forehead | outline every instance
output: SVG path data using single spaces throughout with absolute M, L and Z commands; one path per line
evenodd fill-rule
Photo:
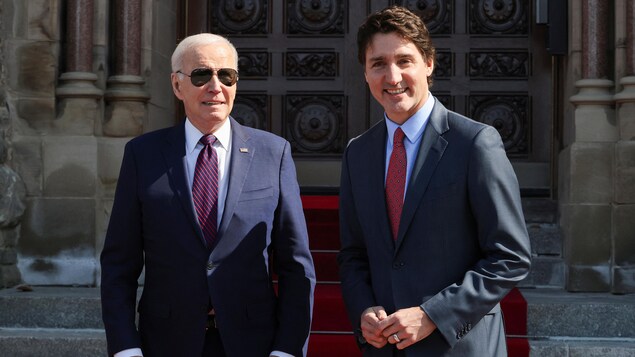
M 400 36 L 394 32 L 389 33 L 377 33 L 372 37 L 366 50 L 366 61 L 372 60 L 383 59 L 392 57 L 407 56 L 417 56 L 422 57 L 419 51 L 413 42 Z
M 200 67 L 221 68 L 235 68 L 236 64 L 234 53 L 230 46 L 222 42 L 213 43 L 194 47 L 188 51 L 184 57 L 184 66 L 192 69 Z

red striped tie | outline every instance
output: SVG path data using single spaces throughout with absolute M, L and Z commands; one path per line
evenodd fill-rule
M 386 197 L 387 209 L 393 235 L 393 239 L 397 239 L 399 224 L 403 206 L 405 183 L 406 180 L 407 160 L 405 148 L 403 142 L 405 135 L 401 128 L 397 128 L 394 134 L 393 147 L 388 168 L 385 193 Z
M 199 154 L 194 174 L 192 189 L 192 195 L 199 223 L 208 247 L 212 249 L 215 243 L 217 234 L 218 191 L 218 161 L 216 152 L 212 145 L 217 139 L 212 135 L 205 135 L 199 140 L 204 146 Z

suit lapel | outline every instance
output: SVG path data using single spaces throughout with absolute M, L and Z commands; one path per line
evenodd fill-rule
M 190 221 L 200 240 L 204 247 L 204 238 L 197 220 L 191 194 L 187 180 L 185 144 L 185 136 L 184 123 L 181 124 L 176 126 L 168 133 L 167 138 L 168 145 L 164 146 L 162 151 L 167 167 L 167 173 L 172 183 L 172 189 L 179 199 Z
M 370 221 L 377 227 L 376 231 L 382 239 L 387 245 L 386 249 L 394 249 L 394 241 L 393 241 L 386 207 L 385 186 L 386 152 L 387 129 L 383 121 L 378 124 L 377 130 L 373 131 L 371 140 L 372 146 L 369 150 L 369 165 L 370 169 L 369 174 L 369 187 L 366 191 L 370 196 L 369 207 L 377 207 L 370 210 L 371 217 Z
M 399 232 L 395 252 L 399 249 L 404 238 L 406 232 L 414 216 L 416 210 L 426 191 L 435 169 L 443 154 L 448 143 L 441 135 L 449 130 L 447 118 L 447 110 L 440 102 L 436 101 L 431 114 L 422 139 L 414 166 L 409 185 L 407 189 L 406 195 L 399 227 Z
M 232 137 L 230 167 L 227 176 L 229 181 L 227 194 L 222 218 L 219 226 L 218 237 L 219 241 L 213 252 L 220 251 L 228 242 L 223 243 L 223 236 L 224 236 L 230 221 L 235 211 L 237 203 L 243 189 L 246 178 L 256 149 L 253 145 L 253 143 L 249 143 L 249 135 L 245 132 L 240 124 L 230 117 Z

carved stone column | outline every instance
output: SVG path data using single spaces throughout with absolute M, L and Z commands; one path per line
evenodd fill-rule
M 0 93 L 0 289 L 17 285 L 22 281 L 21 274 L 17 267 L 17 244 L 20 231 L 20 222 L 25 210 L 25 203 L 26 190 L 23 182 L 18 174 L 6 165 L 8 149 L 5 140 L 9 115 L 5 108 L 5 104 Z M 2 87 L 2 81 L 0 81 L 0 90 Z
M 92 70 L 92 63 L 94 0 L 68 0 L 67 3 L 65 68 L 66 72 L 62 73 L 59 79 L 59 85 L 56 90 L 56 95 L 59 101 L 58 108 L 58 115 L 55 125 L 59 132 L 69 135 L 93 135 L 96 121 L 100 114 L 99 105 L 104 92 L 94 85 L 98 78 Z
M 635 240 L 635 221 L 632 217 L 635 217 L 635 0 L 626 0 L 624 16 L 626 34 L 625 75 L 620 81 L 622 89 L 614 98 L 617 106 L 617 123 L 619 139 L 615 148 L 615 173 L 613 215 L 613 228 L 612 226 L 614 253 L 613 282 L 612 291 L 616 293 L 635 293 L 635 287 Z M 620 16 L 621 12 L 616 9 L 616 16 Z
M 607 48 L 609 39 L 608 32 L 611 25 L 608 2 L 604 0 L 581 0 L 581 23 L 572 25 L 574 32 L 577 24 L 581 31 L 581 79 L 575 83 L 579 93 L 569 98 L 576 108 L 573 114 L 573 142 L 560 153 L 560 198 L 561 224 L 564 237 L 564 252 L 567 271 L 565 287 L 571 291 L 609 291 L 611 284 L 611 271 L 612 247 L 611 240 L 613 185 L 613 169 L 614 151 L 617 135 L 612 93 L 613 81 L 607 79 L 609 71 Z
M 103 131 L 103 135 L 116 137 L 135 136 L 141 134 L 146 113 L 146 106 L 149 96 L 144 88 L 145 82 L 141 75 L 141 0 L 114 0 L 114 26 L 115 38 L 113 51 L 114 55 L 114 75 L 109 77 L 105 97 L 107 103 Z

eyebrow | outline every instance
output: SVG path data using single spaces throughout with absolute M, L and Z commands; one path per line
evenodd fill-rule
M 381 60 L 385 60 L 385 56 L 383 55 L 378 55 L 380 56 L 370 57 L 368 60 L 372 62 L 381 61 Z M 408 58 L 412 58 L 415 57 L 411 54 L 397 54 L 394 56 L 398 59 Z

